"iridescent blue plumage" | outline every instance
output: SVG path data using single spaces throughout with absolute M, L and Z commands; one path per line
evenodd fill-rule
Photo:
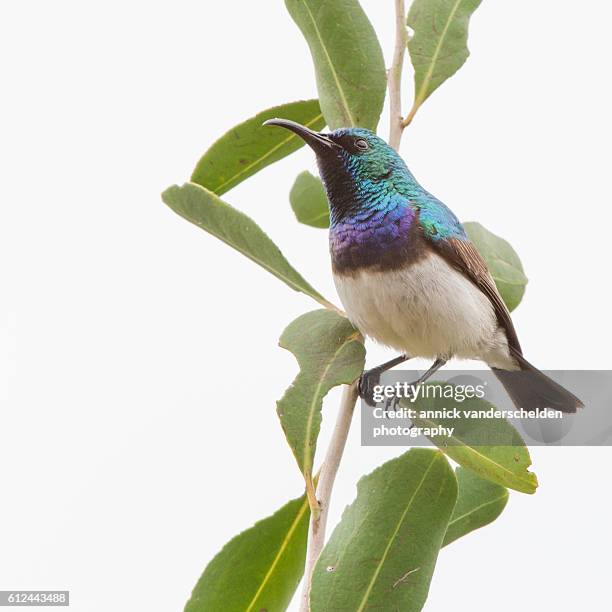
M 351 268 L 376 266 L 382 269 L 401 265 L 419 255 L 424 238 L 435 242 L 449 238 L 467 240 L 464 229 L 452 211 L 419 184 L 398 154 L 381 139 L 370 131 L 360 128 L 344 129 L 329 133 L 330 140 L 341 145 L 334 153 L 342 159 L 340 164 L 320 163 L 320 171 L 325 183 L 331 208 L 330 247 L 335 268 Z M 361 150 L 353 145 L 360 140 L 366 143 Z

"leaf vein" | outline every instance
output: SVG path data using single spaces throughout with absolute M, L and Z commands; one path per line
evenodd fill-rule
M 262 162 L 274 153 L 287 144 L 298 137 L 292 134 L 285 138 L 280 142 L 265 153 L 243 168 L 238 172 L 234 174 L 215 188 L 215 192 L 225 189 L 226 186 L 236 181 L 239 177 L 248 172 L 254 167 Z M 308 127 L 314 124 L 324 116 L 320 113 L 304 125 Z
M 419 106 L 425 100 L 427 89 L 432 78 L 435 67 L 444 42 L 450 28 L 453 19 L 462 1 L 463 0 L 456 0 L 456 1 L 449 14 L 449 16 L 441 34 L 433 55 L 432 54 L 431 62 L 420 89 L 415 99 L 415 106 Z
M 404 520 L 424 482 L 435 461 L 439 459 L 440 456 L 437 452 L 433 457 L 429 465 L 425 471 L 419 483 L 411 497 L 398 522 L 386 546 L 380 561 L 377 565 L 366 591 L 356 612 L 363 612 L 375 583 L 379 575 L 383 565 L 388 555 L 394 540 L 398 533 Z
M 481 459 L 488 463 L 501 469 L 504 473 L 508 474 L 511 478 L 516 478 L 521 482 L 533 486 L 533 477 L 533 473 L 525 469 L 526 478 L 510 470 L 500 463 L 495 461 L 489 457 L 477 451 L 475 447 L 471 446 L 453 434 L 452 436 L 448 436 L 449 440 L 454 440 L 466 449 Z M 427 423 L 433 426 L 437 423 L 427 419 L 418 419 L 424 423 Z M 446 449 L 439 449 L 443 451 Z
M 330 71 L 335 82 L 340 95 L 341 101 L 352 127 L 355 123 L 344 91 L 339 80 L 339 78 L 332 61 L 313 14 L 308 4 L 307 0 L 304 0 L 304 5 L 312 23 L 316 35 L 321 45 L 322 50 L 329 65 Z
M 503 500 L 507 498 L 507 493 L 503 493 L 505 494 L 501 496 L 492 500 L 487 501 L 465 513 L 450 521 L 448 527 L 464 519 L 468 516 L 475 513 L 480 510 L 490 505 L 496 504 L 498 502 Z
M 309 411 L 306 428 L 306 433 L 304 442 L 303 457 L 303 463 L 305 470 L 308 469 L 310 478 L 311 466 L 307 467 L 312 460 L 310 449 L 310 440 L 312 427 L 317 400 L 321 391 L 323 384 L 331 368 L 335 363 L 338 357 L 344 349 L 356 340 L 358 332 L 355 332 L 345 339 L 338 349 L 334 353 L 332 357 L 324 369 L 318 383 L 314 393 L 309 407 Z
M 308 502 L 306 499 L 302 505 L 291 526 L 281 544 L 277 553 L 259 587 L 253 598 L 244 612 L 251 612 L 258 598 L 269 581 L 274 571 L 287 547 L 290 540 L 306 510 L 308 507 Z

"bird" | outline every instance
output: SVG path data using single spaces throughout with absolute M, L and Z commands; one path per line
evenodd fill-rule
M 525 358 L 509 312 L 481 255 L 456 216 L 445 204 L 420 185 L 399 154 L 380 137 L 371 131 L 361 127 L 339 128 L 324 134 L 290 120 L 276 118 L 266 121 L 263 125 L 283 127 L 299 136 L 314 152 L 330 208 L 329 244 L 334 284 L 348 318 L 363 335 L 400 352 L 399 356 L 363 373 L 359 382 L 359 394 L 372 405 L 372 389 L 383 372 L 411 358 L 433 359 L 433 364 L 415 383 L 423 383 L 452 358 L 480 360 L 491 368 L 516 406 L 530 413 L 550 408 L 571 414 L 583 405 L 581 400 L 533 366 Z

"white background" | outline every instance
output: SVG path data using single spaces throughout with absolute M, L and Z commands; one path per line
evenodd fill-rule
M 159 194 L 168 184 L 184 182 L 207 145 L 232 126 L 266 107 L 316 95 L 308 48 L 280 2 L 108 2 L 4 2 L 0 26 L 2 67 L 0 249 L 0 589 L 70 589 L 73 611 L 180 611 L 204 566 L 228 539 L 300 493 L 301 479 L 277 422 L 275 403 L 298 370 L 293 356 L 276 346 L 285 324 L 315 305 L 219 242 L 178 217 L 161 203 Z M 610 368 L 609 338 L 610 116 L 610 7 L 606 2 L 518 1 L 508 3 L 484 2 L 472 20 L 469 60 L 464 68 L 429 99 L 404 137 L 402 152 L 416 177 L 465 220 L 477 220 L 509 240 L 520 254 L 531 283 L 514 319 L 527 357 L 542 368 Z M 441 551 L 426 610 L 573 610 L 589 601 L 588 610 L 609 609 L 610 449 L 535 449 L 531 452 L 541 486 L 536 496 L 514 494 L 499 521 Z M 317 289 L 334 298 L 324 232 L 296 224 L 286 198 L 296 173 L 314 166 L 311 153 L 304 149 L 226 194 L 226 200 L 254 217 Z M 357 420 L 341 467 L 331 515 L 332 525 L 354 496 L 356 479 L 399 451 L 393 448 L 360 448 Z M 378 30 L 387 59 L 392 48 L 392 1 L 368 0 L 362 3 Z M 338 396 L 334 392 L 326 403 L 319 448 L 325 448 Z M 372 346 L 367 362 L 373 365 L 392 356 L 389 351 Z M 413 87 L 407 70 L 404 88 L 407 108 Z M 380 131 L 388 134 L 386 113 Z

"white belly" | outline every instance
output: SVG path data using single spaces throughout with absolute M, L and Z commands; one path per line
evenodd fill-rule
M 349 275 L 333 275 L 337 291 L 350 320 L 362 333 L 381 343 L 414 357 L 435 358 L 448 358 L 453 357 L 484 360 L 491 366 L 515 369 L 514 360 L 510 358 L 505 334 L 498 324 L 493 307 L 487 297 L 467 278 L 448 264 L 441 256 L 433 253 L 412 265 L 408 269 L 379 272 L 375 271 L 362 271 Z

